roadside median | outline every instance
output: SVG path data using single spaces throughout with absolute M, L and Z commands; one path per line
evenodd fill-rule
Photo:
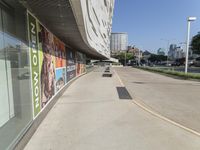
M 199 80 L 200 82 L 200 74 L 194 73 L 190 73 L 184 74 L 186 73 L 172 70 L 166 70 L 158 68 L 148 67 L 133 67 L 136 68 L 141 69 L 143 70 L 152 72 L 161 74 L 174 77 L 178 77 L 182 79 L 190 79 Z

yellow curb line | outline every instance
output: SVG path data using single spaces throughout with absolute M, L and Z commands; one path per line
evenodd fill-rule
M 121 86 L 125 87 L 125 86 L 122 81 L 117 72 L 114 70 L 114 72 L 116 75 L 121 85 Z
M 146 111 L 154 116 L 158 117 L 158 118 L 168 122 L 169 123 L 173 124 L 174 125 L 187 131 L 200 137 L 200 133 L 194 130 L 184 126 L 174 121 L 172 121 L 172 120 L 165 117 L 149 109 L 138 102 L 132 99 L 134 104 L 135 104 L 142 109 Z
M 184 126 L 176 122 L 161 115 L 152 110 L 149 109 L 140 103 L 133 99 L 132 100 L 134 104 L 135 104 L 142 109 L 154 116 L 158 117 L 158 118 L 163 120 L 176 126 L 187 131 L 200 137 L 200 133 L 194 130 Z M 117 72 L 114 70 L 114 71 L 116 74 L 122 86 L 125 87 Z

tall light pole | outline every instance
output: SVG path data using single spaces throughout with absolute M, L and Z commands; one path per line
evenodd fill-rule
M 127 54 L 126 56 L 127 50 L 125 50 L 125 57 L 124 66 L 126 66 L 126 60 Z
M 140 66 L 140 48 L 137 50 L 139 50 L 138 53 L 138 66 Z
M 141 59 L 141 52 L 143 47 L 141 46 L 139 46 L 138 51 L 139 49 L 138 54 L 139 52 L 138 57 L 138 64 L 140 67 Z M 141 49 L 141 50 L 140 51 L 140 49 Z
M 187 36 L 186 51 L 186 56 L 185 60 L 186 58 L 185 63 L 185 74 L 189 73 L 188 72 L 188 58 L 189 52 L 190 38 L 190 32 L 191 22 L 196 20 L 198 18 L 194 17 L 188 17 L 187 22 L 188 23 L 187 30 Z

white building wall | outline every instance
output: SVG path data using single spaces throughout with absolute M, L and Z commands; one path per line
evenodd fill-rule
M 111 33 L 112 21 L 114 5 L 114 0 L 71 0 L 72 5 L 77 22 L 78 23 L 81 34 L 85 42 L 92 48 L 96 51 L 105 56 L 108 58 L 110 57 L 110 37 Z M 81 10 L 77 10 L 77 6 L 79 3 L 80 5 Z M 80 11 L 82 12 L 77 12 Z

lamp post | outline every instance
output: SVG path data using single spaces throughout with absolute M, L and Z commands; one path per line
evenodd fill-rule
M 188 72 L 188 60 L 189 50 L 190 36 L 190 32 L 191 22 L 196 20 L 198 18 L 194 17 L 188 17 L 187 22 L 188 23 L 187 30 L 187 36 L 186 51 L 185 66 L 185 74 L 189 73 Z
M 144 46 L 138 46 L 138 66 L 140 66 L 141 60 L 141 54 L 143 47 Z
M 127 50 L 125 50 L 125 55 L 124 66 L 126 66 L 126 59 L 127 55 L 126 57 Z
M 139 51 L 139 61 L 138 62 L 140 67 L 141 60 L 140 55 L 141 55 L 140 52 L 140 48 Z

